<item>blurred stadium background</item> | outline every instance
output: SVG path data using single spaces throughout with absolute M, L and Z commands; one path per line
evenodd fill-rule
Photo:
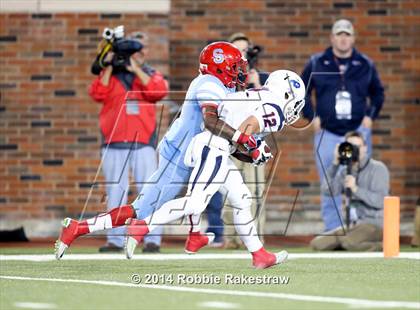
M 237 31 L 245 32 L 256 43 L 264 47 L 264 52 L 260 59 L 260 68 L 269 71 L 284 67 L 300 73 L 311 54 L 324 50 L 329 44 L 329 35 L 332 24 L 337 18 L 348 18 L 354 22 L 357 38 L 356 47 L 374 60 L 386 88 L 386 100 L 379 119 L 375 122 L 373 132 L 374 156 L 387 164 L 391 173 L 391 195 L 401 196 L 401 235 L 413 235 L 413 214 L 420 191 L 420 129 L 420 77 L 419 42 L 420 10 L 418 1 L 398 1 L 386 0 L 358 1 L 326 0 L 304 1 L 247 0 L 203 1 L 188 0 L 128 1 L 15 1 L 1 0 L 0 15 L 0 184 L 0 230 L 24 226 L 28 237 L 56 237 L 59 230 L 59 221 L 66 216 L 78 217 L 86 203 L 88 216 L 105 209 L 104 187 L 93 187 L 92 196 L 88 198 L 99 164 L 100 136 L 98 122 L 99 105 L 92 102 L 87 93 L 87 88 L 93 78 L 89 70 L 104 28 L 125 25 L 127 32 L 140 30 L 151 34 L 151 64 L 167 76 L 172 91 L 183 91 L 197 72 L 198 54 L 208 40 L 225 38 Z M 287 235 L 308 235 L 323 232 L 319 209 L 319 184 L 312 152 L 312 131 L 289 131 L 277 138 L 283 153 L 267 198 L 267 217 L 266 234 L 283 234 L 297 191 L 300 191 Z M 163 103 L 162 136 L 169 121 L 169 107 Z

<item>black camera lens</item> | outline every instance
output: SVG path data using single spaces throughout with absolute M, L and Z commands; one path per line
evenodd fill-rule
M 343 165 L 348 165 L 354 162 L 357 162 L 358 160 L 359 155 L 359 151 L 358 147 L 348 142 L 344 142 L 339 145 L 338 151 L 339 155 L 339 163 Z
M 258 61 L 258 57 L 262 50 L 262 47 L 257 45 L 255 45 L 248 48 L 246 57 L 250 68 L 251 69 L 255 68 L 256 65 Z

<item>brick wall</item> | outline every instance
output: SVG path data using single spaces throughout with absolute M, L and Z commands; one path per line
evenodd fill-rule
M 259 1 L 204 1 L 180 0 L 172 1 L 170 42 L 171 50 L 171 84 L 174 89 L 184 89 L 197 70 L 196 56 L 208 40 L 224 39 L 234 32 L 245 32 L 255 43 L 264 46 L 265 50 L 260 62 L 260 68 L 269 71 L 285 67 L 300 73 L 311 54 L 324 50 L 329 44 L 329 35 L 332 24 L 337 18 L 348 18 L 353 21 L 357 32 L 357 48 L 374 60 L 386 88 L 386 101 L 380 117 L 374 124 L 373 138 L 374 144 L 374 157 L 384 161 L 391 169 L 392 193 L 401 197 L 403 216 L 410 219 L 419 193 L 420 184 L 419 163 L 420 138 L 417 122 L 420 116 L 420 101 L 419 85 L 420 71 L 418 34 L 420 14 L 417 1 L 277 1 L 273 0 Z M 270 231 L 284 232 L 289 211 L 298 192 L 297 203 L 288 229 L 289 233 L 298 233 L 309 226 L 312 231 L 319 218 L 319 184 L 313 158 L 312 143 L 312 131 L 297 131 L 289 130 L 284 134 L 277 136 L 278 147 L 283 150 L 269 191 L 267 205 Z M 315 231 L 322 226 L 316 226 Z
M 272 0 L 234 1 L 208 1 L 178 0 L 171 2 L 170 14 L 92 14 L 56 13 L 26 14 L 16 13 L 0 14 L 0 132 L 0 202 L 1 226 L 13 219 L 58 219 L 68 214 L 77 216 L 86 205 L 86 212 L 96 212 L 104 208 L 103 187 L 91 188 L 98 166 L 100 139 L 97 118 L 100 106 L 93 103 L 87 95 L 87 88 L 92 78 L 89 71 L 103 27 L 124 24 L 128 31 L 142 29 L 152 35 L 152 65 L 170 76 L 171 90 L 184 90 L 197 72 L 197 56 L 203 46 L 211 39 L 222 39 L 237 31 L 245 32 L 257 43 L 266 47 L 259 66 L 268 71 L 280 68 L 287 68 L 300 72 L 311 54 L 323 50 L 329 43 L 328 37 L 331 25 L 336 18 L 347 17 L 354 22 L 358 34 L 357 47 L 375 61 L 386 88 L 386 102 L 380 118 L 374 125 L 374 157 L 384 161 L 391 170 L 393 194 L 401 196 L 404 217 L 410 218 L 419 192 L 419 154 L 420 142 L 417 121 L 420 117 L 419 100 L 419 44 L 417 39 L 420 19 L 416 1 L 276 1 Z M 267 201 L 270 231 L 282 233 L 295 196 L 299 190 L 295 212 L 292 217 L 289 233 L 297 233 L 309 225 L 315 232 L 320 231 L 318 205 L 318 181 L 312 154 L 312 131 L 289 131 L 277 137 L 277 142 L 283 153 L 274 174 Z
M 168 15 L 145 14 L 56 14 L 0 14 L 0 88 L 1 92 L 0 117 L 0 172 L 1 176 L 0 201 L 1 222 L 3 227 L 17 219 L 49 219 L 61 218 L 67 214 L 74 216 L 79 215 L 86 204 L 86 213 L 97 212 L 106 208 L 103 187 L 93 188 L 90 197 L 91 184 L 95 177 L 100 159 L 99 146 L 101 141 L 98 122 L 99 104 L 94 103 L 86 93 L 93 77 L 90 73 L 90 65 L 96 54 L 96 50 L 104 27 L 125 24 L 126 33 L 141 29 L 151 34 L 151 47 L 150 64 L 166 75 L 169 73 L 168 58 Z M 103 180 L 100 173 L 98 181 Z

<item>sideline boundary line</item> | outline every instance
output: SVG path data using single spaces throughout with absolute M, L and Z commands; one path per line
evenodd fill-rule
M 132 260 L 158 261 L 171 260 L 221 260 L 230 259 L 234 260 L 239 259 L 251 259 L 251 254 L 244 252 L 240 253 L 233 253 L 217 254 L 206 253 L 190 255 L 188 254 L 139 254 L 134 256 Z M 361 258 L 379 258 L 384 259 L 382 252 L 365 253 L 349 252 L 347 253 L 293 253 L 289 254 L 289 260 L 298 259 L 338 259 Z M 67 254 L 61 259 L 65 261 L 76 260 L 126 260 L 125 256 L 122 252 L 121 254 Z M 52 254 L 36 254 L 32 255 L 0 255 L 0 261 L 30 261 L 39 262 L 54 261 L 56 257 Z M 403 252 L 395 259 L 411 259 L 420 260 L 420 252 Z
M 81 280 L 73 279 L 45 278 L 38 278 L 14 276 L 0 276 L 0 279 L 28 281 L 40 281 L 53 282 L 72 283 L 127 287 L 150 289 L 157 289 L 169 291 L 188 292 L 215 295 L 227 295 L 234 296 L 257 297 L 266 298 L 285 299 L 304 302 L 321 302 L 328 303 L 343 304 L 356 307 L 395 308 L 393 307 L 416 309 L 420 309 L 420 302 L 392 301 L 386 301 L 362 299 L 309 295 L 304 295 L 284 293 L 257 292 L 253 291 L 242 291 L 215 289 L 188 287 L 161 285 L 153 285 L 126 283 L 121 282 L 109 281 Z

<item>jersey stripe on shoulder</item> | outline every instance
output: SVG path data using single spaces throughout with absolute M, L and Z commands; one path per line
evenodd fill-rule
M 280 123 L 278 129 L 279 132 L 282 128 L 284 123 L 285 118 L 281 109 L 278 105 L 271 103 L 264 103 L 264 105 L 268 105 L 274 108 L 277 112 L 279 116 L 280 119 Z

